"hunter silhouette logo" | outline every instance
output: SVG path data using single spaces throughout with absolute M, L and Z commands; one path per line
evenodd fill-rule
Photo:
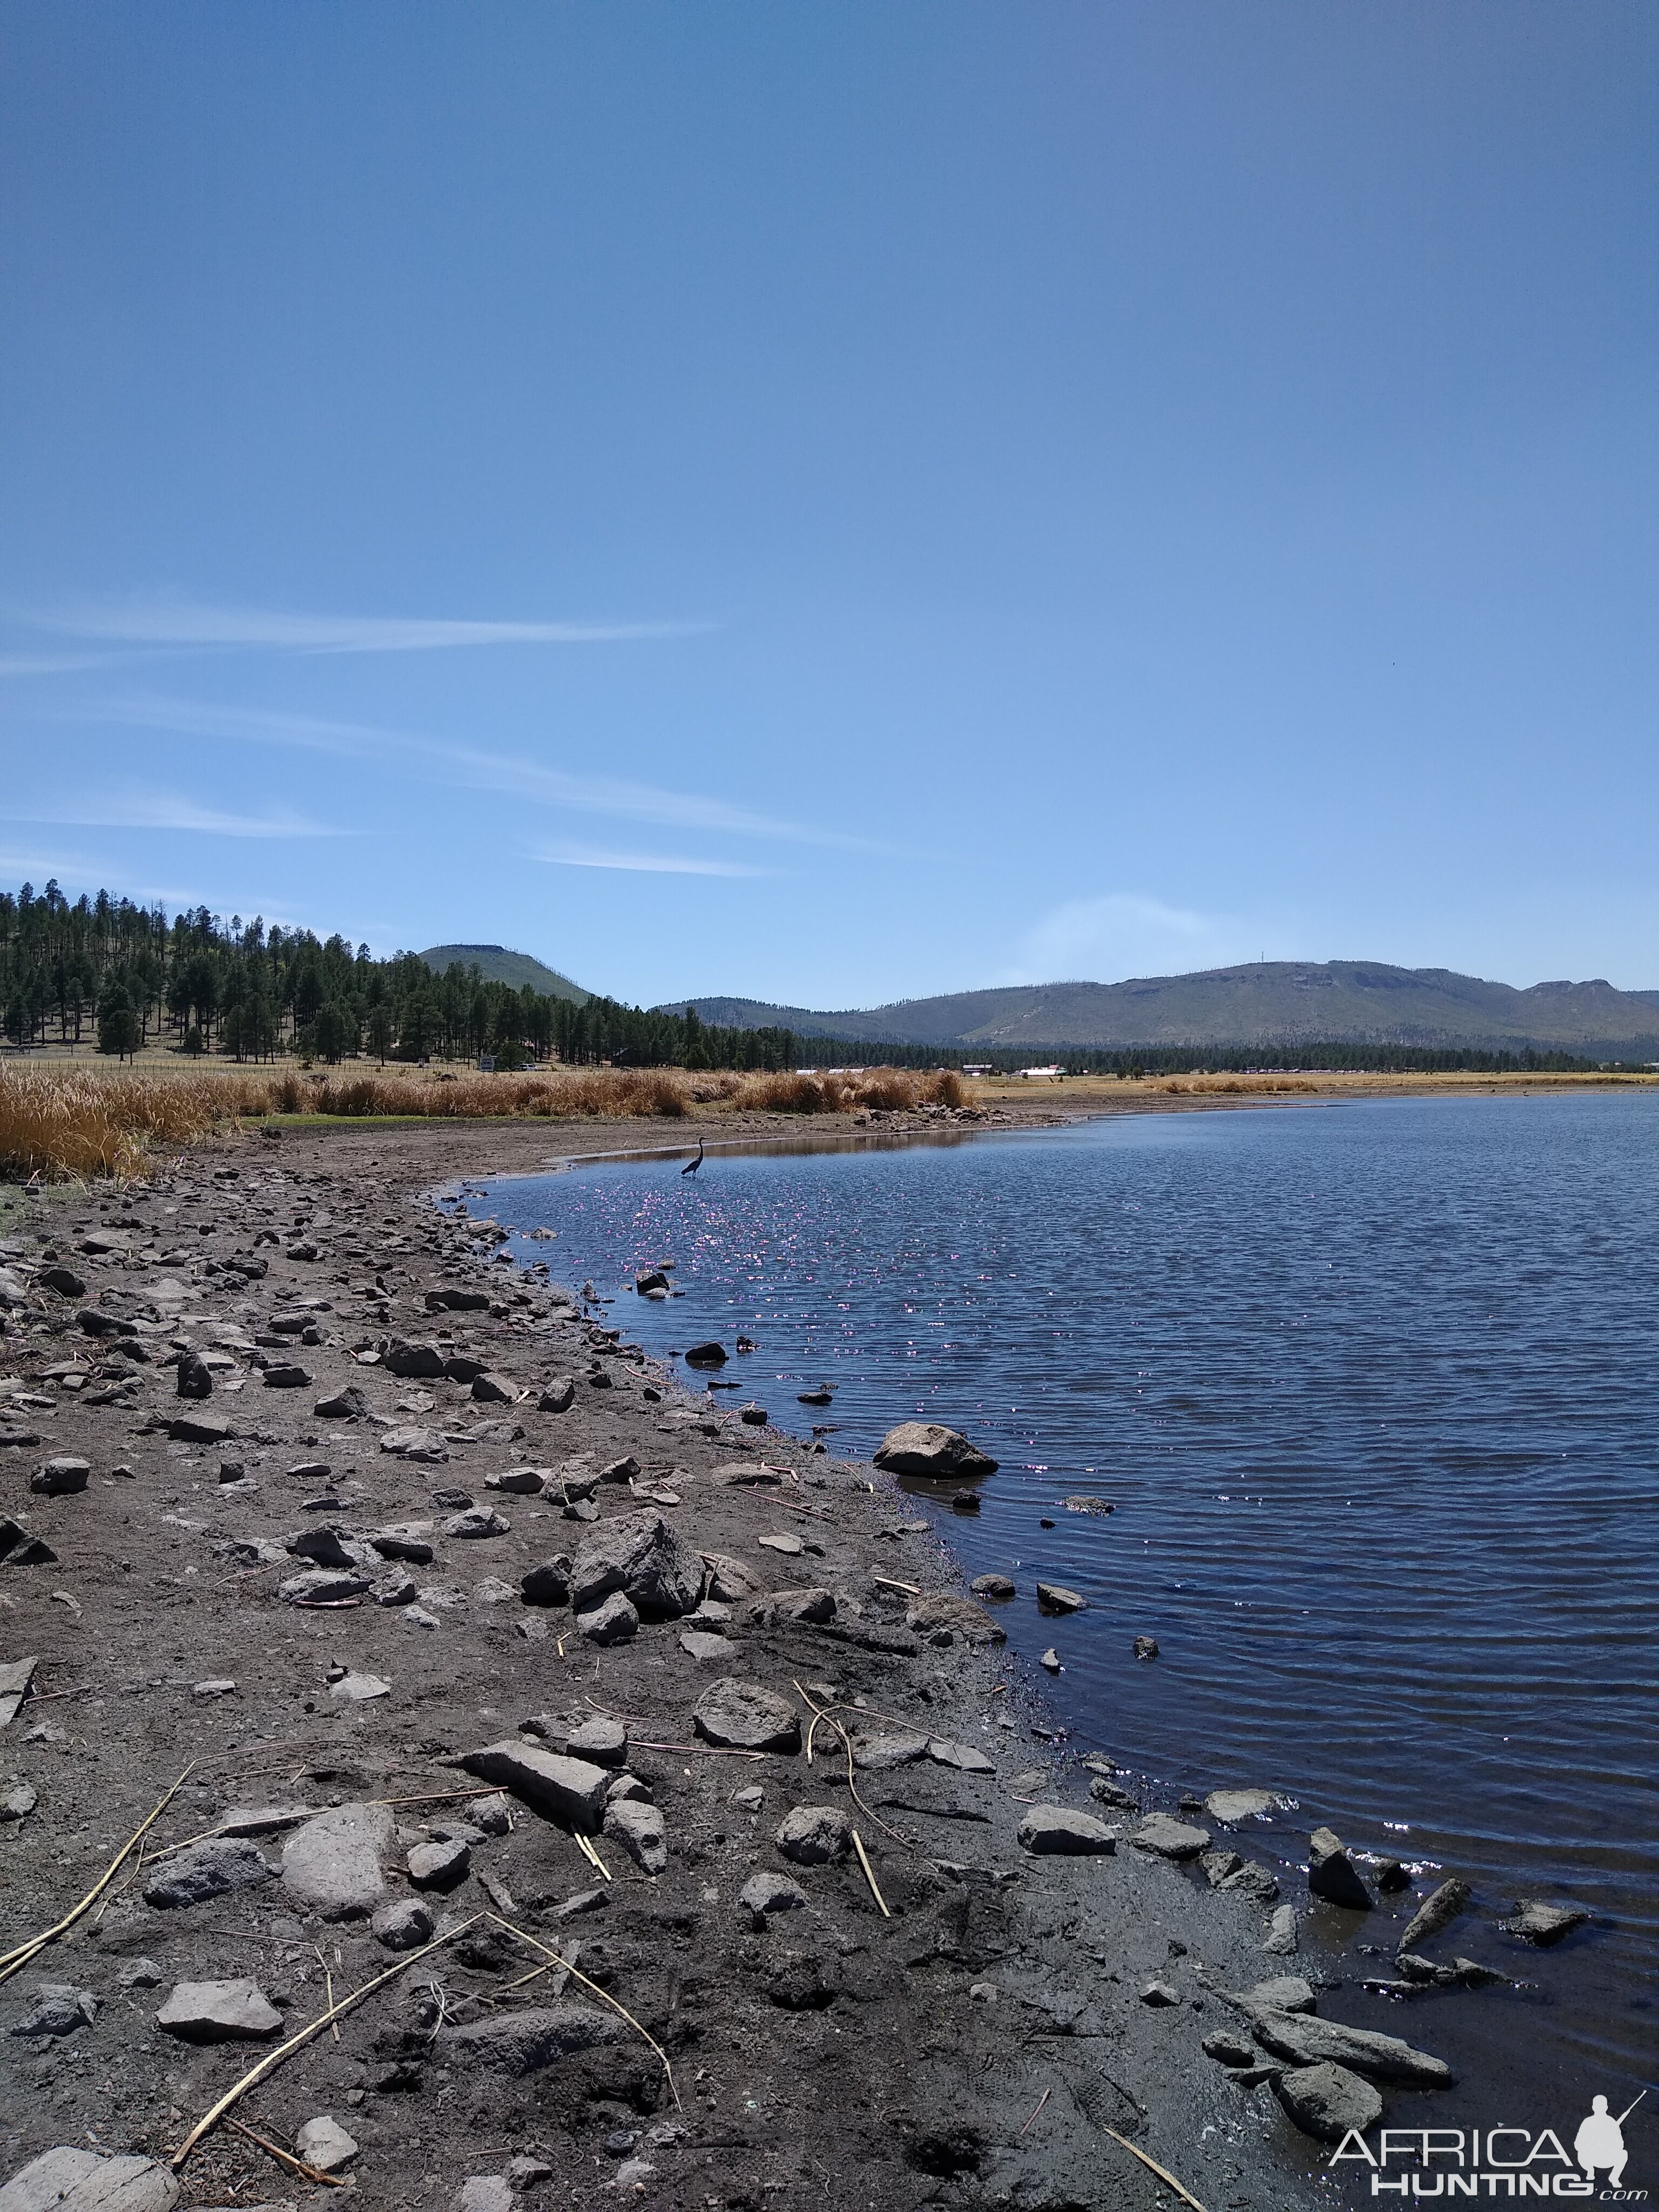
M 1517 2127 L 1381 2129 L 1374 2151 L 1358 2130 L 1350 2130 L 1329 2160 L 1333 2168 L 1350 2163 L 1367 2167 L 1371 2198 L 1574 2198 L 1629 2203 L 1645 2202 L 1648 2191 L 1624 2186 L 1628 2155 L 1622 2127 L 1648 2093 L 1645 2089 L 1616 2117 L 1605 2094 L 1593 2096 L 1591 2110 L 1577 2128 L 1570 2154 L 1555 2130 Z
M 1582 2123 L 1574 2139 L 1573 2154 L 1587 2179 L 1594 2180 L 1598 2171 L 1606 2167 L 1608 2185 L 1614 2190 L 1620 2189 L 1628 2154 L 1623 2140 L 1622 2124 L 1646 2094 L 1645 2089 L 1626 2112 L 1614 2118 L 1608 2112 L 1608 2100 L 1603 2094 L 1594 2096 L 1591 2112 Z

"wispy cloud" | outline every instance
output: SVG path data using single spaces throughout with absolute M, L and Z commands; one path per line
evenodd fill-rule
M 203 806 L 185 798 L 164 794 L 112 794 L 106 797 L 72 801 L 39 811 L 10 809 L 13 820 L 33 824 L 149 832 L 184 832 L 251 838 L 313 838 L 355 835 L 283 810 L 262 816 L 244 815 Z
M 436 781 L 552 806 L 669 828 L 848 850 L 876 850 L 869 841 L 769 817 L 706 794 L 681 792 L 628 780 L 584 775 L 516 756 L 345 721 L 279 711 L 222 706 L 166 697 L 138 696 L 109 701 L 85 710 L 89 719 L 209 738 L 258 744 L 356 758 L 395 758 L 402 766 L 420 762 Z
M 998 979 L 1007 983 L 1086 979 L 1109 981 L 1135 976 L 1190 971 L 1257 957 L 1262 951 L 1261 926 L 1232 916 L 1207 914 L 1137 894 L 1120 892 L 1065 902 L 1040 918 L 1020 940 L 1013 962 Z
M 547 865 L 594 869 L 719 878 L 756 878 L 773 872 L 766 869 L 739 863 L 690 856 L 614 852 L 574 846 L 536 853 L 533 857 Z
M 701 620 L 567 620 L 538 622 L 337 615 L 210 605 L 183 599 L 135 599 L 125 601 L 86 601 L 19 611 L 21 619 L 54 633 L 131 646 L 313 653 L 379 653 L 493 646 L 613 643 L 665 640 L 704 634 L 715 625 Z
M 0 654 L 0 679 L 20 679 L 79 672 L 109 665 L 110 656 L 106 654 L 50 655 Z

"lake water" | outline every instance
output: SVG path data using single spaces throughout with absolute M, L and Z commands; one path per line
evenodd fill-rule
M 489 1206 L 507 1225 L 552 1227 L 558 1241 L 511 1248 L 618 1298 L 611 1319 L 655 1353 L 744 1330 L 760 1346 L 725 1370 L 784 1427 L 835 1423 L 831 1451 L 866 1457 L 892 1423 L 916 1416 L 962 1428 L 1000 1461 L 976 1520 L 927 1504 L 969 1572 L 1007 1571 L 1021 1592 L 1000 1616 L 1027 1659 L 1054 1643 L 1066 1664 L 1050 1697 L 1076 1750 L 1104 1749 L 1169 1803 L 1181 1789 L 1260 1782 L 1296 1800 L 1254 1843 L 1293 1869 L 1322 1820 L 1354 1844 L 1472 1879 L 1480 1909 L 1441 1943 L 1523 1976 L 1519 1991 L 1437 1992 L 1407 2005 L 1354 1989 L 1368 1939 L 1392 1954 L 1393 1923 L 1304 1930 L 1304 1959 L 1344 1976 L 1340 2017 L 1406 2035 L 1452 2059 L 1463 2078 L 1445 2118 L 1576 2124 L 1598 2088 L 1620 2110 L 1653 2071 L 1651 1979 L 1659 1953 L 1655 1620 L 1659 1544 L 1659 1096 L 1400 1101 L 1108 1119 L 1066 1130 L 936 1146 L 710 1158 L 696 1178 L 660 1159 L 492 1184 Z M 1518 1895 L 1576 1899 L 1595 1909 L 1595 1926 L 1551 1953 L 1526 1952 L 1492 1929 Z M 1063 1622 L 1042 1620 L 1030 1593 L 1038 1576 L 1081 1589 L 1090 1608 Z M 632 1295 L 634 1268 L 669 1259 L 685 1297 L 657 1305 Z M 1058 1504 L 1077 1492 L 1109 1499 L 1111 1517 L 1081 1517 Z M 827 1381 L 834 1410 L 801 1408 L 795 1394 Z M 1132 1657 L 1137 1634 L 1158 1639 L 1155 1662 Z

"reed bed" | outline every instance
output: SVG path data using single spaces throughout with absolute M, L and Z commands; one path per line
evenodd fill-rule
M 9 1177 L 130 1177 L 142 1174 L 155 1148 L 189 1144 L 241 1119 L 278 1115 L 439 1118 L 678 1119 L 705 1107 L 809 1115 L 964 1104 L 968 1090 L 956 1074 L 875 1069 L 847 1075 L 748 1075 L 675 1070 L 561 1069 L 521 1074 L 460 1074 L 426 1069 L 331 1073 L 285 1071 L 142 1072 L 54 1063 L 33 1066 L 0 1063 L 0 1173 Z
M 49 1066 L 33 1067 L 0 1065 L 0 1173 L 13 1177 L 128 1177 L 142 1172 L 152 1146 L 191 1143 L 238 1114 L 264 1111 L 261 1096 L 267 1086 L 258 1079 L 205 1075 L 160 1079 L 137 1073 Z
M 1178 1096 L 1246 1095 L 1319 1092 L 1324 1085 L 1317 1079 L 1275 1075 L 1231 1074 L 1174 1078 L 1163 1081 L 1157 1087 L 1165 1093 Z

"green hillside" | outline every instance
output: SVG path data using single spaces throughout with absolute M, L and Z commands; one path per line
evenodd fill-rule
M 705 1022 L 743 1027 L 782 1026 L 799 1035 L 952 1048 L 999 1048 L 1293 1045 L 1340 1041 L 1431 1048 L 1539 1048 L 1646 1060 L 1659 1056 L 1659 992 L 1619 992 L 1604 981 L 1544 982 L 1522 989 L 1437 969 L 1411 970 L 1370 962 L 1261 963 L 1174 977 L 1008 987 L 891 1004 L 871 1010 L 819 1012 L 724 996 L 690 1000 Z
M 568 1000 L 580 1006 L 592 994 L 532 956 L 496 945 L 453 944 L 430 947 L 419 956 L 434 972 L 441 975 L 450 964 L 477 965 L 485 981 L 504 982 L 517 990 L 528 985 L 537 992 Z

